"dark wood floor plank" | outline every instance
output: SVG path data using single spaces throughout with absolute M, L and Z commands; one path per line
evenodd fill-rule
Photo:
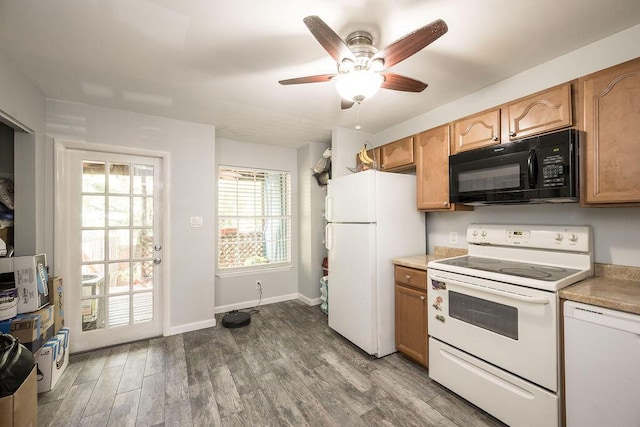
M 165 396 L 165 373 L 158 373 L 144 377 L 143 383 L 140 395 L 140 401 L 137 414 L 136 425 L 141 426 L 153 426 L 164 422 Z
M 86 416 L 93 415 L 111 409 L 118 390 L 118 386 L 124 369 L 123 365 L 105 368 L 102 373 L 102 374 L 99 378 L 88 402 L 83 415 Z
M 139 351 L 137 352 L 129 353 L 123 369 L 123 373 L 117 392 L 119 394 L 124 393 L 141 388 L 144 375 L 147 353 L 146 351 Z
M 260 307 L 252 316 L 251 324 L 243 328 L 229 329 L 219 326 L 167 337 L 161 337 L 71 356 L 69 365 L 54 390 L 39 396 L 39 426 L 87 426 L 94 427 L 105 425 L 201 426 L 367 426 L 504 427 L 502 423 L 431 380 L 427 371 L 397 353 L 378 359 L 367 354 L 328 327 L 326 315 L 317 307 L 310 307 L 300 301 L 292 300 Z M 215 317 L 220 322 L 222 313 Z
M 209 382 L 200 382 L 189 386 L 190 397 L 191 417 L 194 426 L 221 426 L 222 424 L 221 418 L 218 410 L 218 406 L 214 396 L 212 384 Z
M 140 390 L 134 390 L 119 394 L 115 397 L 112 410 L 108 422 L 108 426 L 118 427 L 135 426 L 140 400 Z

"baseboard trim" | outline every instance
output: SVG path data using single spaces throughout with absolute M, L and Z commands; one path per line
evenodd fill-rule
M 168 332 L 165 336 L 169 336 L 184 333 L 198 330 L 217 326 L 216 325 L 216 319 L 214 318 L 208 320 L 197 322 L 190 323 L 182 325 L 171 327 Z
M 298 294 L 298 299 L 310 306 L 320 305 L 322 301 L 321 298 L 309 298 L 301 294 Z
M 215 314 L 224 313 L 234 310 L 238 310 L 250 308 L 254 308 L 259 302 L 259 300 L 255 300 L 251 301 L 247 301 L 239 303 L 226 305 L 224 306 L 215 307 Z M 260 301 L 260 305 L 264 305 L 296 299 L 298 298 L 298 294 L 288 294 L 269 298 L 265 298 Z

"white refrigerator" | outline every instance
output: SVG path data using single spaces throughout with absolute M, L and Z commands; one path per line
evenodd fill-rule
M 328 250 L 329 326 L 369 354 L 382 357 L 395 352 L 394 295 L 394 273 L 393 258 L 426 253 L 424 214 L 417 211 L 416 198 L 416 175 L 389 173 L 371 170 L 329 180 L 325 209 L 327 222 L 326 231 L 326 246 Z

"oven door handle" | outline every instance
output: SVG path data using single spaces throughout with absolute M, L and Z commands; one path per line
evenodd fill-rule
M 545 305 L 550 303 L 549 299 L 544 297 L 531 297 L 514 293 L 508 292 L 479 285 L 474 285 L 465 283 L 450 279 L 442 279 L 445 283 L 461 287 L 495 295 L 501 296 L 507 298 L 534 304 Z

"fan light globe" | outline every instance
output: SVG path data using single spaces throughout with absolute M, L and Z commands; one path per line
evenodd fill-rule
M 336 88 L 340 96 L 348 101 L 359 102 L 372 97 L 377 92 L 385 78 L 379 73 L 369 70 L 357 70 L 352 72 L 338 75 L 336 79 Z

